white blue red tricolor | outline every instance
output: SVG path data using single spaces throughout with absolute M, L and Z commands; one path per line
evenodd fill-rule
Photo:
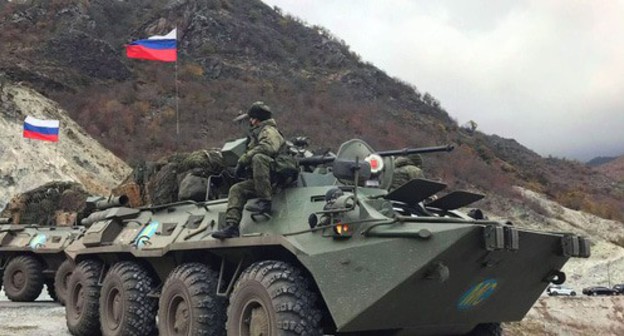
M 33 139 L 56 142 L 59 140 L 59 127 L 60 123 L 59 120 L 43 120 L 27 116 L 24 123 L 23 137 Z
M 126 46 L 126 53 L 128 58 L 168 62 L 173 62 L 177 61 L 177 29 L 174 29 L 166 35 L 160 35 L 152 36 L 147 39 L 135 41 Z

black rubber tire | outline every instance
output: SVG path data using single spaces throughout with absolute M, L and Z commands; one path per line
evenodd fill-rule
M 94 260 L 86 260 L 77 264 L 69 279 L 67 288 L 66 311 L 66 318 L 68 329 L 72 335 L 81 336 L 93 336 L 100 335 L 99 305 L 100 291 L 99 281 L 103 268 L 102 262 Z
M 313 336 L 322 335 L 321 320 L 321 312 L 316 305 L 319 296 L 311 289 L 310 282 L 306 275 L 298 268 L 281 261 L 262 261 L 251 265 L 243 272 L 238 280 L 230 297 L 227 324 L 228 335 L 247 336 L 258 333 L 261 329 L 263 336 L 289 336 L 302 335 Z
M 476 326 L 467 336 L 502 336 L 504 335 L 502 327 L 500 323 L 484 323 Z
M 44 285 L 43 266 L 34 256 L 21 255 L 13 258 L 9 261 L 4 271 L 3 279 L 5 294 L 10 300 L 18 302 L 32 302 L 40 295 Z
M 572 296 L 576 296 L 576 292 L 573 291 L 569 294 Z
M 201 263 L 189 263 L 178 266 L 170 273 L 163 287 L 160 297 L 158 315 L 158 324 L 160 335 L 174 336 L 191 335 L 222 336 L 226 334 L 225 326 L 226 320 L 226 299 L 216 296 L 218 279 L 218 273 Z
M 58 298 L 58 302 L 62 305 L 65 305 L 67 298 L 67 289 L 68 281 L 75 267 L 74 263 L 69 258 L 60 265 L 55 274 L 54 283 L 54 289 Z
M 59 302 L 57 294 L 54 287 L 54 282 L 51 278 L 50 280 L 46 280 L 45 283 L 49 297 L 50 296 L 54 302 Z
M 157 300 L 147 295 L 155 289 L 156 282 L 144 267 L 134 262 L 124 261 L 115 264 L 108 272 L 102 284 L 100 296 L 99 312 L 102 334 L 108 336 L 134 335 L 136 336 L 156 334 L 156 324 Z

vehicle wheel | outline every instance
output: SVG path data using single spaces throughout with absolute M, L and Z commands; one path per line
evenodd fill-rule
M 572 296 L 576 296 L 576 291 L 575 293 L 574 291 L 569 294 Z
M 15 257 L 9 261 L 4 271 L 3 279 L 6 296 L 12 301 L 23 302 L 32 302 L 40 295 L 44 284 L 43 267 L 38 260 L 31 256 L 22 256 Z
M 502 336 L 503 334 L 503 330 L 500 323 L 484 323 L 476 326 L 467 336 Z
M 54 281 L 51 279 L 45 281 L 45 286 L 46 284 L 48 294 L 52 299 L 53 301 L 58 302 L 58 297 L 54 287 Z
M 67 298 L 67 289 L 68 281 L 74 269 L 74 264 L 71 260 L 67 259 L 60 265 L 56 272 L 54 280 L 54 288 L 58 298 L 58 302 L 64 306 Z
M 66 308 L 66 318 L 68 328 L 72 335 L 83 336 L 100 335 L 99 304 L 100 292 L 99 281 L 103 268 L 102 262 L 94 260 L 86 260 L 77 264 L 68 281 L 67 289 Z
M 145 268 L 134 262 L 125 261 L 115 264 L 108 272 L 102 284 L 99 308 L 101 327 L 103 335 L 151 335 L 156 333 L 156 326 L 155 319 L 157 307 L 157 301 L 147 295 L 155 288 L 155 281 Z
M 230 297 L 230 302 L 228 307 L 227 328 L 229 335 L 245 336 L 256 335 L 270 336 L 285 335 L 323 335 L 320 325 L 321 317 L 321 311 L 315 306 L 318 296 L 312 291 L 308 279 L 300 269 L 280 261 L 263 261 L 251 265 L 243 272 L 238 280 Z
M 597 296 L 598 295 L 597 292 L 594 292 L 590 294 L 593 296 Z
M 158 315 L 158 326 L 161 335 L 175 336 L 192 335 L 220 336 L 225 335 L 226 311 L 226 300 L 216 296 L 218 280 L 218 274 L 202 263 L 188 263 L 177 267 L 169 275 L 165 283 L 160 297 Z

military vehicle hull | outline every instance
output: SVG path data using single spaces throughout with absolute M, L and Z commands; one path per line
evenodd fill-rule
M 210 237 L 226 209 L 225 201 L 198 203 L 190 202 L 131 211 L 119 218 L 111 216 L 101 226 L 93 225 L 82 239 L 68 247 L 66 253 L 78 261 L 96 260 L 109 268 L 122 260 L 135 260 L 153 274 L 156 283 L 164 283 L 176 267 L 191 262 L 200 262 L 219 272 L 222 283 L 219 290 L 226 296 L 240 272 L 256 262 L 267 260 L 281 260 L 303 270 L 313 283 L 319 309 L 325 312 L 325 333 L 357 333 L 378 331 L 384 334 L 466 334 L 480 324 L 521 320 L 549 283 L 549 275 L 559 270 L 569 258 L 564 252 L 564 234 L 534 232 L 492 221 L 455 218 L 423 217 L 398 217 L 389 219 L 364 202 L 349 221 L 353 230 L 351 236 L 337 236 L 331 226 L 311 229 L 307 219 L 311 214 L 322 212 L 325 203 L 317 201 L 332 187 L 289 188 L 274 198 L 274 212 L 272 216 L 252 219 L 252 213 L 246 212 L 241 230 L 243 237 L 221 241 Z M 502 234 L 502 241 L 487 241 L 490 228 L 500 228 L 514 234 Z M 361 188 L 359 192 L 363 198 L 379 196 L 382 190 Z M 363 211 L 370 217 L 363 222 L 357 223 Z

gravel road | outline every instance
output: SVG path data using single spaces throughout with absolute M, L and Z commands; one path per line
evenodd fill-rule
M 0 336 L 69 336 L 65 322 L 65 308 L 51 299 L 44 287 L 44 291 L 35 302 L 29 303 L 10 302 L 5 296 L 4 291 L 0 292 Z

